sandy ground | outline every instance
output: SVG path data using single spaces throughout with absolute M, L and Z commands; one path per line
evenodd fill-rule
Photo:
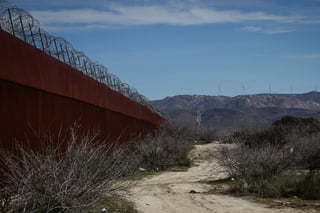
M 187 172 L 167 172 L 154 176 L 145 178 L 132 187 L 128 196 L 128 199 L 134 202 L 138 211 L 144 213 L 216 213 L 233 213 L 272 212 L 304 212 L 293 209 L 271 209 L 259 204 L 253 203 L 243 199 L 224 195 L 210 194 L 206 193 L 213 187 L 202 182 L 211 179 L 217 179 L 225 177 L 225 174 L 219 170 L 219 165 L 212 158 L 212 154 L 208 154 L 208 150 L 215 150 L 223 145 L 211 143 L 213 144 L 200 145 L 196 145 L 194 150 L 190 154 L 190 158 L 194 161 L 194 166 L 190 168 Z M 194 193 L 189 193 L 193 190 Z

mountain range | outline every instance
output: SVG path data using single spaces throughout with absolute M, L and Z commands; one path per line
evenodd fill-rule
M 221 135 L 227 134 L 237 129 L 245 127 L 250 127 L 258 125 L 268 125 L 284 116 L 309 117 L 314 117 L 320 119 L 320 92 L 311 92 L 303 94 L 266 94 L 242 95 L 233 97 L 221 96 L 189 95 L 180 95 L 172 97 L 167 97 L 161 100 L 150 101 L 152 105 L 166 116 L 168 120 L 193 128 L 213 128 Z

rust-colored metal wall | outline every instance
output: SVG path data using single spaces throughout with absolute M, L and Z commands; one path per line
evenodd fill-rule
M 22 86 L 12 82 L 0 80 L 0 92 L 1 100 L 6 100 L 0 103 L 0 112 L 1 118 L 0 127 L 1 131 L 0 142 L 2 146 L 10 149 L 16 141 L 20 142 L 26 141 L 26 135 L 29 139 L 35 136 L 31 131 L 47 131 L 52 134 L 59 132 L 61 128 L 63 129 L 71 127 L 76 122 L 81 125 L 81 129 L 96 129 L 101 131 L 101 137 L 106 138 L 117 139 L 120 135 L 124 140 L 129 139 L 139 134 L 143 134 L 153 130 L 157 126 L 147 121 L 130 117 L 123 114 L 89 104 L 65 97 L 38 90 L 33 88 Z
M 92 128 L 99 129 L 104 137 L 117 138 L 122 135 L 123 139 L 128 139 L 138 135 L 149 132 L 153 130 L 165 120 L 161 117 L 147 108 L 112 90 L 104 84 L 98 82 L 67 65 L 49 56 L 32 46 L 20 40 L 5 32 L 0 30 L 0 145 L 10 148 L 16 139 L 23 140 L 26 134 L 31 131 L 31 127 L 35 130 L 46 130 L 53 133 L 61 128 L 66 128 L 77 122 L 84 128 Z

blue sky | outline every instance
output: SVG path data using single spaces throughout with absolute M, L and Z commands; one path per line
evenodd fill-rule
M 82 51 L 92 59 L 106 66 L 110 72 L 116 75 L 123 81 L 134 87 L 141 93 L 151 100 L 182 94 L 217 95 L 235 96 L 243 94 L 266 93 L 302 93 L 320 89 L 320 0 L 158 0 L 53 0 L 49 1 L 37 0 L 13 0 L 16 5 L 31 12 L 40 22 L 42 27 L 51 34 L 63 37 L 72 43 L 75 48 Z

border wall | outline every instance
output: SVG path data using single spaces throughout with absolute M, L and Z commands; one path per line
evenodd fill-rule
M 95 80 L 64 63 L 48 55 L 36 48 L 4 31 L 0 30 L 0 146 L 7 148 L 12 147 L 16 141 L 23 141 L 33 131 L 50 131 L 52 135 L 64 128 L 68 128 L 75 123 L 80 124 L 81 128 L 88 129 L 95 129 L 100 130 L 101 135 L 106 138 L 115 139 L 120 137 L 124 142 L 139 135 L 149 133 L 165 121 L 163 117 L 146 107 L 111 89 L 106 85 Z

